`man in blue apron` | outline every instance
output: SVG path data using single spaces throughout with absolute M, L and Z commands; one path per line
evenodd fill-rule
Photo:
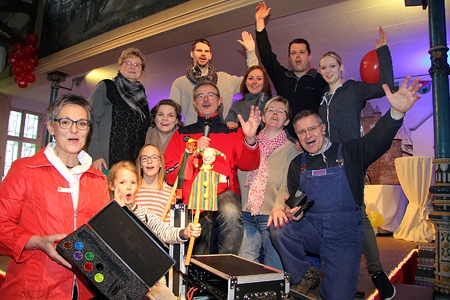
M 387 85 L 382 86 L 391 105 L 391 109 L 383 116 L 369 133 L 361 138 L 338 144 L 331 143 L 325 135 L 326 126 L 317 114 L 311 111 L 302 111 L 294 117 L 294 129 L 301 145 L 305 151 L 292 161 L 288 171 L 288 189 L 291 194 L 299 187 L 307 196 L 307 202 L 316 201 L 308 212 L 294 216 L 300 207 L 274 209 L 269 220 L 271 239 L 280 255 L 286 271 L 290 273 L 292 291 L 307 295 L 308 290 L 316 288 L 320 283 L 317 269 L 308 260 L 306 252 L 320 256 L 320 268 L 324 275 L 320 290 L 321 296 L 325 299 L 354 299 L 357 287 L 360 260 L 363 249 L 363 233 L 361 207 L 363 199 L 364 177 L 367 168 L 390 148 L 392 141 L 403 122 L 403 116 L 421 96 L 417 93 L 421 86 L 417 78 L 408 87 L 409 75 L 403 82 L 398 92 L 392 94 Z

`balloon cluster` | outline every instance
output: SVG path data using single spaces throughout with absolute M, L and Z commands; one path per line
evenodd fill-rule
M 35 68 L 38 64 L 37 53 L 38 55 L 38 48 L 37 44 L 38 40 L 38 36 L 35 34 L 27 34 L 25 41 L 25 45 L 21 43 L 14 43 L 12 51 L 8 53 L 8 63 L 12 68 L 12 72 L 15 76 L 14 79 L 17 84 L 20 88 L 25 88 L 31 83 L 35 82 L 36 78 L 33 72 Z

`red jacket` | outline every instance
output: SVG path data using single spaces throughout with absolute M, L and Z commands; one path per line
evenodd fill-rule
M 80 181 L 78 206 L 75 219 L 75 214 L 70 193 L 58 192 L 58 187 L 69 188 L 69 184 L 66 180 L 47 159 L 43 149 L 32 157 L 20 159 L 14 162 L 8 174 L 0 185 L 0 254 L 12 257 L 6 272 L 6 279 L 0 291 L 0 299 L 71 299 L 74 282 L 74 273 L 53 261 L 42 250 L 24 250 L 25 245 L 33 235 L 45 236 L 62 233 L 69 234 L 85 223 L 110 201 L 106 177 L 100 172 L 91 167 L 81 175 Z M 78 279 L 79 299 L 89 299 L 94 296 Z
M 210 119 L 212 122 L 209 138 L 211 139 L 210 146 L 223 153 L 226 157 L 217 156 L 214 165 L 213 170 L 227 177 L 229 183 L 225 184 L 219 183 L 218 190 L 218 194 L 226 190 L 231 190 L 241 196 L 237 174 L 238 168 L 245 171 L 252 170 L 258 168 L 260 160 L 260 151 L 258 146 L 251 148 L 244 143 L 244 135 L 241 128 L 233 130 L 228 129 L 226 124 L 222 123 L 218 116 Z M 167 182 L 171 185 L 173 185 L 177 176 L 180 158 L 184 153 L 187 141 L 190 138 L 197 140 L 204 134 L 204 119 L 199 116 L 197 123 L 184 127 L 179 128 L 173 135 L 166 149 L 165 156 L 165 164 L 167 175 Z M 185 181 L 182 190 L 184 203 L 188 203 L 192 184 L 199 169 L 197 169 L 191 179 Z

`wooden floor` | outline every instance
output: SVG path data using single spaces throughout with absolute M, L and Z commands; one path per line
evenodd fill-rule
M 392 236 L 377 236 L 377 240 L 380 252 L 381 262 L 387 274 L 389 274 L 411 251 L 417 247 L 420 243 L 410 242 L 393 238 Z M 420 287 L 396 285 L 397 293 L 394 299 L 400 300 L 405 299 L 405 300 L 420 299 L 425 300 L 432 299 L 430 296 L 432 292 L 431 289 L 424 289 Z M 374 292 L 375 288 L 372 283 L 371 278 L 367 270 L 365 258 L 362 257 L 361 261 L 358 285 L 358 291 L 363 292 L 365 297 L 358 299 L 368 299 L 370 295 Z M 10 259 L 0 255 L 0 270 L 6 270 L 6 267 Z M 314 298 L 314 294 L 311 294 L 310 297 Z

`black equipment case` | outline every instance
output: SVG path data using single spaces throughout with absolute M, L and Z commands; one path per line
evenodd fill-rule
M 232 254 L 219 254 L 215 255 L 197 255 L 192 257 L 190 266 L 188 268 L 188 277 L 201 292 L 205 292 L 213 296 L 217 299 L 287 299 L 290 285 L 289 274 L 277 269 L 272 268 L 262 264 L 254 262 Z
M 72 271 L 96 294 L 97 298 L 110 299 L 130 300 L 140 299 L 148 292 L 148 288 L 153 286 L 174 264 L 174 260 L 169 255 L 163 244 L 139 219 L 135 214 L 125 207 L 121 207 L 113 200 L 87 223 L 59 242 L 55 250 L 72 265 Z

